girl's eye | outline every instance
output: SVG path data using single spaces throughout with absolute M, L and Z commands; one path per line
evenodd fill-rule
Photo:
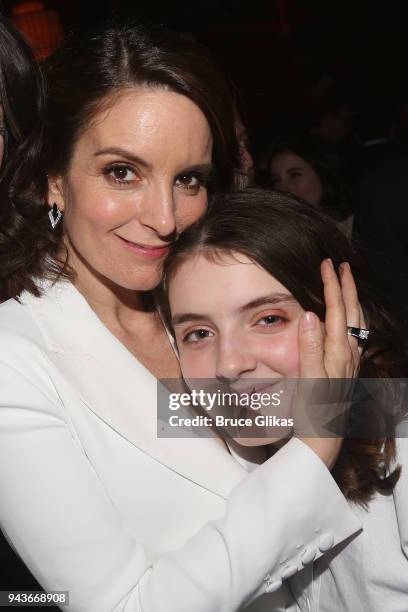
M 284 318 L 280 316 L 276 315 L 267 315 L 258 320 L 256 324 L 261 326 L 270 327 L 275 326 L 280 323 L 284 321 Z
M 195 343 L 205 339 L 212 336 L 213 334 L 209 330 L 203 329 L 197 329 L 195 330 L 190 332 L 186 334 L 183 338 L 183 342 Z
M 116 183 L 121 184 L 129 184 L 133 182 L 137 179 L 136 173 L 128 166 L 124 164 L 116 164 L 110 166 L 103 171 L 103 173 Z
M 297 171 L 292 171 L 294 172 L 291 172 L 289 176 L 290 176 L 291 179 L 295 179 L 302 176 L 301 172 Z
M 205 180 L 199 175 L 195 173 L 186 173 L 178 176 L 175 181 L 175 186 L 179 187 L 187 192 L 192 195 L 197 195 L 199 192 L 201 187 L 205 185 Z

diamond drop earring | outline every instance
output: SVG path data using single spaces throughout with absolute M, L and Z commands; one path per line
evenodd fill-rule
M 52 228 L 52 229 L 56 229 L 55 228 L 61 219 L 62 218 L 62 214 L 55 203 L 54 203 L 51 210 L 50 210 L 48 214 Z

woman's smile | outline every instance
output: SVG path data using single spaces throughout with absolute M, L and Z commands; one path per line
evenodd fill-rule
M 125 248 L 127 248 L 134 252 L 135 254 L 143 256 L 150 259 L 159 259 L 167 254 L 169 250 L 170 246 L 169 244 L 161 245 L 150 245 L 142 244 L 132 241 L 126 239 L 116 234 L 115 234 L 120 240 Z

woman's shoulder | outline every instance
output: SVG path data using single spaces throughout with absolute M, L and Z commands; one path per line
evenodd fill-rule
M 10 299 L 0 305 L 0 359 L 5 351 L 1 348 L 8 342 L 24 346 L 28 350 L 34 349 L 38 350 L 76 353 L 86 351 L 92 341 L 95 330 L 102 325 L 83 296 L 69 281 L 58 281 L 56 282 L 43 282 L 39 287 L 39 295 L 36 296 L 28 292 L 23 292 L 18 299 Z
M 35 322 L 32 311 L 30 307 L 30 297 L 35 298 L 24 292 L 19 299 L 13 298 L 6 301 L 0 304 L 0 352 L 3 352 L 2 348 L 6 342 L 10 341 L 14 342 L 19 341 L 24 342 L 29 341 L 37 343 L 41 337 L 39 329 Z

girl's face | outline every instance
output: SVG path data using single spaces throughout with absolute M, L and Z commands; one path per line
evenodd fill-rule
M 298 324 L 304 310 L 286 288 L 271 275 L 244 255 L 237 253 L 233 255 L 224 254 L 220 262 L 212 262 L 201 254 L 190 258 L 179 267 L 170 281 L 169 292 L 169 301 L 183 375 L 186 379 L 203 378 L 226 380 L 238 391 L 243 391 L 253 378 L 274 379 L 297 378 L 299 373 Z

